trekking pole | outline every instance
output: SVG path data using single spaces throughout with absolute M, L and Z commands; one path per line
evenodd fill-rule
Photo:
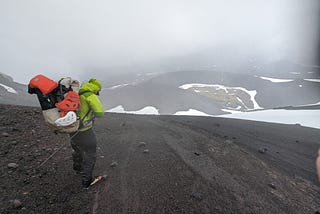
M 53 153 L 44 161 L 39 165 L 36 169 L 40 168 L 42 166 L 49 160 L 59 151 L 65 146 L 67 142 L 64 142 L 66 143 L 62 143 L 64 144 L 62 145 Z M 77 135 L 79 131 L 78 130 L 75 134 L 70 137 L 70 139 L 71 139 Z

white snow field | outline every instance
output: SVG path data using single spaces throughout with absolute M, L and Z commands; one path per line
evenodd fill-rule
M 128 84 L 120 84 L 122 85 L 118 85 L 111 87 L 105 89 L 115 90 L 113 89 L 115 89 L 124 87 L 130 85 Z M 104 90 L 104 89 L 103 88 L 103 90 Z
M 122 105 L 120 105 L 116 107 L 106 111 L 106 112 L 119 113 L 137 114 L 156 115 L 159 115 L 159 111 L 155 107 L 149 106 L 143 108 L 137 111 L 125 111 Z
M 279 79 L 266 77 L 260 76 L 259 78 L 270 81 L 275 83 L 279 83 L 290 82 L 295 81 L 291 79 Z
M 235 113 L 223 115 L 215 116 L 217 117 L 232 118 L 238 119 L 258 121 L 267 122 L 287 124 L 299 124 L 303 126 L 316 128 L 320 130 L 320 110 L 290 110 L 278 109 L 276 110 L 264 110 L 251 112 L 247 112 Z
M 305 79 L 303 80 L 314 82 L 320 82 L 320 79 Z
M 175 115 L 182 115 L 197 116 L 213 116 L 208 114 L 207 114 L 203 112 L 193 109 L 189 109 L 188 111 L 179 111 L 174 114 Z
M 280 109 L 272 110 L 274 109 L 268 110 L 262 110 L 250 112 L 243 112 L 228 110 L 224 110 L 232 114 L 219 115 L 213 116 L 215 115 L 210 115 L 200 111 L 194 109 L 190 109 L 187 111 L 180 111 L 175 113 L 174 115 L 200 116 L 219 117 L 239 119 L 256 121 L 277 123 L 286 124 L 299 124 L 302 126 L 315 128 L 320 129 L 320 110 L 288 110 Z M 107 112 L 120 113 L 138 114 L 153 115 L 159 115 L 159 111 L 155 107 L 149 106 L 145 107 L 140 110 L 136 111 L 125 111 L 121 105 L 114 108 L 107 111 Z
M 178 87 L 185 90 L 192 88 L 213 88 L 217 90 L 222 89 L 220 90 L 225 90 L 226 93 L 228 93 L 228 90 L 241 90 L 248 94 L 250 97 L 251 101 L 252 101 L 254 106 L 253 107 L 251 110 L 263 109 L 259 106 L 255 99 L 257 92 L 256 90 L 247 90 L 246 88 L 240 87 L 230 87 L 222 85 L 214 84 L 203 84 L 193 83 L 191 84 L 185 84 Z M 199 91 L 195 89 L 194 91 L 197 92 Z M 250 109 L 249 107 L 248 109 Z
M 11 87 L 5 85 L 0 83 L 0 87 L 1 86 L 7 90 L 7 91 L 11 93 L 18 94 L 18 92 Z

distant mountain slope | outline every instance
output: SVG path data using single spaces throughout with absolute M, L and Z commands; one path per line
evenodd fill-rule
M 235 73 L 216 71 L 176 71 L 178 72 L 165 73 L 148 80 L 135 84 L 128 84 L 106 89 L 101 94 L 101 98 L 106 109 L 111 109 L 121 104 L 126 111 L 135 111 L 143 108 L 147 106 L 152 106 L 159 110 L 159 114 L 173 114 L 178 111 L 185 111 L 190 109 L 194 109 L 212 115 L 222 114 L 224 109 L 244 111 L 254 109 L 254 101 L 259 106 L 263 108 L 272 108 L 282 106 L 311 104 L 319 102 L 320 82 L 303 79 L 308 76 L 304 75 L 299 77 L 294 73 L 287 72 L 286 79 L 276 79 L 275 75 L 271 76 L 266 76 L 241 73 Z M 187 84 L 193 84 L 193 87 L 184 88 L 182 87 Z M 315 75 L 310 73 L 310 77 Z
M 238 67 L 235 65 L 228 65 L 227 61 L 219 65 L 214 65 L 214 62 L 205 66 L 199 62 L 199 65 L 190 66 L 198 62 L 193 62 L 184 68 L 194 68 L 191 70 L 181 70 L 178 63 L 172 63 L 172 69 L 178 71 L 164 73 L 163 71 L 153 70 L 150 66 L 150 72 L 144 70 L 139 73 L 134 72 L 112 76 L 112 74 L 98 70 L 101 74 L 103 86 L 107 87 L 103 89 L 100 97 L 106 110 L 117 109 L 123 109 L 123 111 L 139 111 L 147 107 L 151 107 L 161 114 L 174 114 L 178 112 L 189 111 L 198 112 L 211 115 L 219 115 L 234 111 L 248 111 L 263 108 L 267 109 L 288 106 L 297 106 L 317 103 L 320 102 L 320 66 L 304 65 L 285 60 L 269 63 L 253 60 L 246 63 L 240 63 Z M 27 92 L 27 86 L 14 82 L 11 77 L 0 73 L 0 103 L 33 106 L 39 106 L 36 96 L 29 95 Z M 174 65 L 178 69 L 173 69 Z
M 0 103 L 3 104 L 11 104 L 29 106 L 39 106 L 36 96 L 31 96 L 33 95 L 28 94 L 27 89 L 28 91 L 27 86 L 19 83 L 14 82 L 12 78 L 2 73 L 0 73 Z

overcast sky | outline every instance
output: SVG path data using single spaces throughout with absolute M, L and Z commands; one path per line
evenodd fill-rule
M 80 79 L 84 74 L 88 74 L 99 77 L 99 72 L 110 72 L 109 67 L 129 67 L 133 65 L 141 65 L 188 54 L 198 53 L 204 50 L 214 49 L 216 46 L 231 45 L 246 47 L 251 51 L 256 51 L 273 59 L 289 59 L 309 63 L 315 58 L 319 45 L 319 0 L 313 0 L 155 0 L 21 0 L 0 0 L 0 71 L 13 77 L 15 81 L 26 83 L 36 74 L 43 73 L 54 79 L 58 79 L 63 76 L 72 76 Z

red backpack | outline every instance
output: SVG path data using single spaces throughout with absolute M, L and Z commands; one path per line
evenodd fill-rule
M 48 78 L 43 75 L 39 74 L 30 80 L 29 86 L 32 88 L 36 88 L 40 90 L 44 96 L 48 94 L 58 87 L 58 83 Z

